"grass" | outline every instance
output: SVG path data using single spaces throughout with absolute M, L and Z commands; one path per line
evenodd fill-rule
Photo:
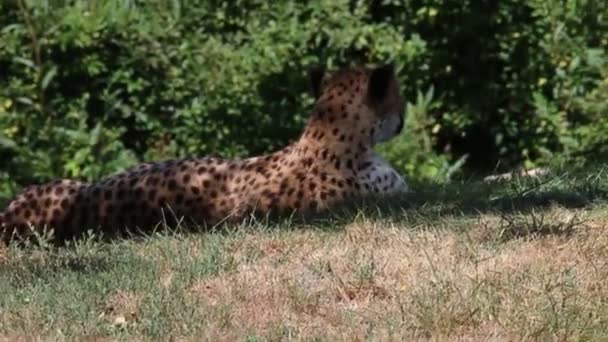
M 415 194 L 381 203 L 364 203 L 306 221 L 290 219 L 270 223 L 257 222 L 200 233 L 166 233 L 140 238 L 99 242 L 94 236 L 60 248 L 44 244 L 0 250 L 0 340 L 173 340 L 243 340 L 247 341 L 292 339 L 339 340 L 526 340 L 604 340 L 608 338 L 608 238 L 608 176 L 600 169 L 577 173 L 554 173 L 538 179 L 516 179 L 508 182 L 488 184 L 474 181 L 417 187 Z

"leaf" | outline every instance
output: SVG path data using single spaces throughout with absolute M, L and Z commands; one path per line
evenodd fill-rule
M 21 24 L 12 24 L 5 26 L 0 32 L 1 33 L 6 34 L 7 33 L 12 30 L 16 30 L 23 27 L 23 25 Z
M 42 80 L 41 84 L 41 88 L 44 90 L 46 90 L 46 89 L 54 77 L 56 76 L 58 68 L 55 66 L 53 66 L 45 75 Z
M 15 62 L 26 66 L 32 69 L 36 69 L 36 67 L 35 63 L 31 60 L 20 57 L 14 57 L 13 60 Z
M 90 145 L 95 145 L 99 142 L 100 138 L 101 128 L 102 130 L 102 125 L 101 123 L 97 123 L 96 125 L 90 133 L 90 139 L 89 141 Z
M 31 98 L 25 97 L 19 97 L 15 100 L 17 100 L 17 102 L 32 106 L 34 103 Z
M 0 135 L 0 147 L 6 148 L 9 149 L 15 149 L 17 146 L 17 144 L 11 139 L 2 135 Z
M 599 68 L 603 66 L 606 62 L 606 59 L 604 55 L 604 50 L 595 48 L 591 48 L 586 50 L 586 60 L 589 65 L 595 68 Z

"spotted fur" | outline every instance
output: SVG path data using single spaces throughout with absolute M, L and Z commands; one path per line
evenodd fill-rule
M 33 229 L 40 230 L 44 227 L 54 227 L 54 235 L 60 239 L 70 238 L 79 234 L 86 228 L 98 229 L 104 232 L 115 232 L 126 228 L 147 230 L 172 217 L 183 217 L 198 223 L 214 224 L 226 218 L 239 220 L 253 211 L 264 213 L 292 211 L 303 212 L 324 210 L 352 197 L 370 194 L 391 194 L 406 191 L 407 187 L 402 177 L 373 151 L 374 144 L 390 139 L 401 132 L 403 124 L 403 101 L 398 90 L 398 82 L 390 65 L 378 68 L 347 68 L 331 73 L 316 69 L 309 73 L 316 102 L 308 123 L 300 138 L 282 150 L 263 156 L 239 160 L 212 158 L 173 160 L 142 164 L 131 170 L 108 177 L 92 184 L 71 180 L 62 180 L 42 185 L 30 187 L 16 197 L 0 215 L 0 227 L 5 239 L 17 235 L 27 235 Z

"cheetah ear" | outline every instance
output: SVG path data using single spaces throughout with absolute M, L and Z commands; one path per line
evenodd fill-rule
M 386 96 L 389 88 L 390 83 L 394 77 L 394 65 L 391 63 L 380 67 L 376 68 L 371 71 L 368 83 L 368 95 L 371 101 L 376 102 L 383 100 Z
M 319 66 L 320 67 L 316 67 L 309 69 L 308 74 L 313 95 L 315 99 L 318 99 L 321 93 L 321 87 L 323 78 L 325 74 L 325 70 L 324 68 Z

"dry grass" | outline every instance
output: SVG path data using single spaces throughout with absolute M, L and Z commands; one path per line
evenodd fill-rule
M 223 321 L 215 321 L 208 331 L 221 336 L 245 336 L 252 331 L 263 336 L 271 336 L 279 326 L 285 334 L 301 337 L 323 336 L 332 339 L 363 340 L 370 336 L 377 338 L 442 338 L 473 340 L 485 340 L 489 337 L 508 340 L 529 337 L 577 337 L 578 326 L 569 331 L 568 323 L 559 322 L 563 313 L 563 319 L 573 319 L 572 314 L 585 309 L 586 301 L 594 302 L 593 294 L 598 291 L 605 298 L 608 292 L 604 284 L 608 270 L 602 267 L 608 260 L 608 239 L 601 228 L 607 221 L 596 220 L 576 227 L 575 236 L 568 238 L 552 235 L 529 239 L 520 238 L 499 245 L 483 243 L 449 230 L 435 231 L 431 229 L 412 232 L 385 222 L 359 222 L 349 225 L 339 234 L 325 236 L 309 232 L 294 232 L 273 236 L 247 235 L 231 243 L 230 248 L 238 266 L 232 271 L 202 280 L 187 289 L 187 293 L 208 305 L 213 310 L 227 310 Z M 551 215 L 567 214 L 555 208 Z M 497 230 L 493 232 L 498 239 L 502 232 Z M 486 229 L 493 230 L 492 226 L 482 223 Z
M 88 240 L 67 248 L 43 247 L 1 249 L 0 254 L 0 340 L 188 340 L 373 340 L 483 341 L 546 340 L 603 340 L 608 338 L 608 236 L 605 232 L 608 222 L 604 202 L 570 208 L 551 201 L 550 205 L 537 206 L 539 195 L 527 210 L 480 210 L 474 213 L 455 214 L 454 205 L 439 204 L 425 212 L 425 206 L 389 216 L 358 215 L 348 220 L 319 224 L 252 225 L 233 230 L 194 234 L 160 235 L 136 241 L 97 242 Z M 518 204 L 530 198 L 517 198 Z

